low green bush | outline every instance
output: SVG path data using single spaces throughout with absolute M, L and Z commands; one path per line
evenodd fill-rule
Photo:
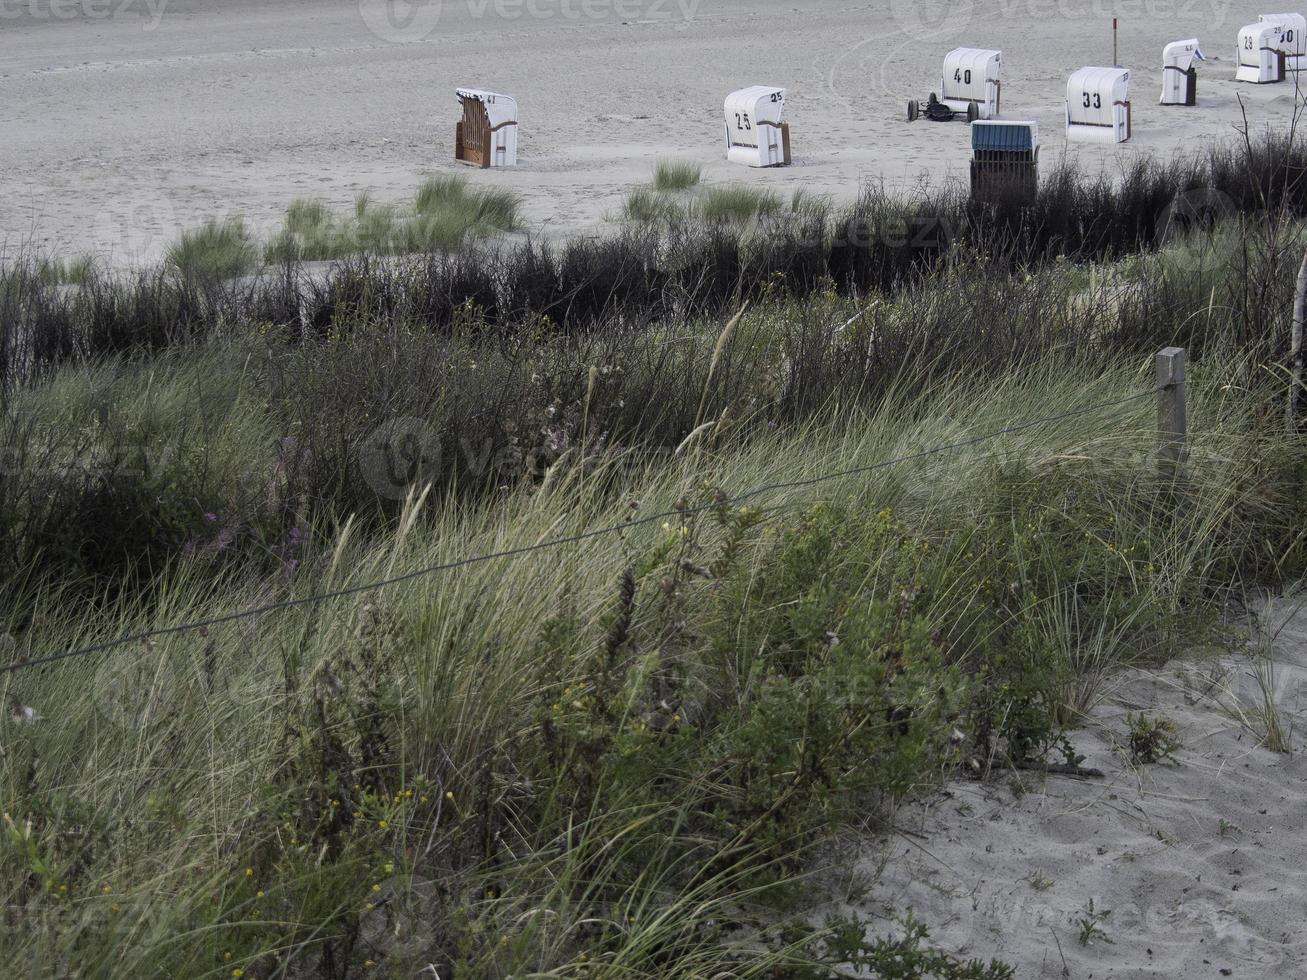
M 319 200 L 302 200 L 291 203 L 281 228 L 265 248 L 265 258 L 272 263 L 330 260 L 358 254 L 403 255 L 459 248 L 471 240 L 516 229 L 520 224 L 520 201 L 514 193 L 496 188 L 476 188 L 461 176 L 439 176 L 428 179 L 418 190 L 411 205 L 376 205 L 366 193 L 357 196 L 352 214 L 333 213 Z
M 702 166 L 689 161 L 665 160 L 657 162 L 652 183 L 654 190 L 661 192 L 677 192 L 689 190 L 699 184 L 702 174 Z
M 183 232 L 179 239 L 167 249 L 167 263 L 184 276 L 207 280 L 225 279 L 250 274 L 259 263 L 258 247 L 252 242 L 241 218 L 234 216 L 220 220 L 210 219 L 198 229 Z
M 779 211 L 783 205 L 779 196 L 772 191 L 744 185 L 723 185 L 708 188 L 697 211 L 707 221 L 745 222 L 755 217 L 766 215 Z

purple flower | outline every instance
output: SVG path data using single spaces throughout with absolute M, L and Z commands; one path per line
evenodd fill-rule
M 295 546 L 300 543 L 302 536 L 302 530 L 298 527 L 293 527 L 288 534 L 288 540 L 290 545 Z
M 208 523 L 212 523 L 217 522 L 218 518 L 216 514 L 211 512 L 206 512 L 203 516 L 204 521 Z

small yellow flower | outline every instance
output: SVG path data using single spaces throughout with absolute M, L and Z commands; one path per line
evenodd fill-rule
M 451 790 L 445 793 L 446 798 L 452 802 L 454 799 L 454 795 Z
M 384 869 L 387 874 L 393 873 L 394 867 L 393 862 L 388 862 L 384 865 Z
M 372 892 L 379 892 L 381 889 L 381 885 L 378 883 L 374 883 L 371 887 Z
M 364 961 L 365 968 L 371 968 L 375 966 L 375 962 L 373 960 L 369 959 Z
M 249 878 L 252 877 L 254 873 L 252 869 L 247 867 L 245 870 L 245 877 Z
M 387 820 L 382 819 L 378 821 L 379 828 L 383 830 L 388 829 L 389 825 Z
M 111 892 L 111 888 L 108 884 L 102 885 L 101 892 L 103 894 L 108 894 Z
M 243 976 L 243 971 L 239 968 L 233 968 L 231 971 L 231 977 L 238 978 Z
M 232 957 L 231 952 L 224 952 L 224 961 L 230 961 Z
M 58 891 L 62 894 L 67 892 L 67 885 L 61 883 L 58 887 Z
M 256 893 L 256 898 L 262 898 L 266 895 L 263 890 L 258 890 Z

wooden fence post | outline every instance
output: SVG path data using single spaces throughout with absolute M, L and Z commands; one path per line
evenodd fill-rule
M 1159 434 L 1158 461 L 1159 475 L 1164 479 L 1173 480 L 1179 476 L 1187 454 L 1186 445 L 1185 352 L 1183 348 L 1169 347 L 1159 352 L 1155 359 L 1158 389 L 1158 426 Z
M 1304 324 L 1307 319 L 1307 251 L 1305 251 L 1297 278 L 1291 328 L 1290 390 L 1287 402 L 1286 419 L 1287 428 L 1291 433 L 1298 430 L 1298 417 L 1304 407 L 1304 392 L 1303 388 L 1304 374 Z

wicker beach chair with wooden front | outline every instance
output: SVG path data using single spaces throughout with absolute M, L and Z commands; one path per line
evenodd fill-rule
M 462 116 L 456 126 L 455 159 L 482 168 L 516 165 L 518 115 L 516 101 L 512 97 L 482 90 L 459 88 L 457 93 L 462 106 Z

